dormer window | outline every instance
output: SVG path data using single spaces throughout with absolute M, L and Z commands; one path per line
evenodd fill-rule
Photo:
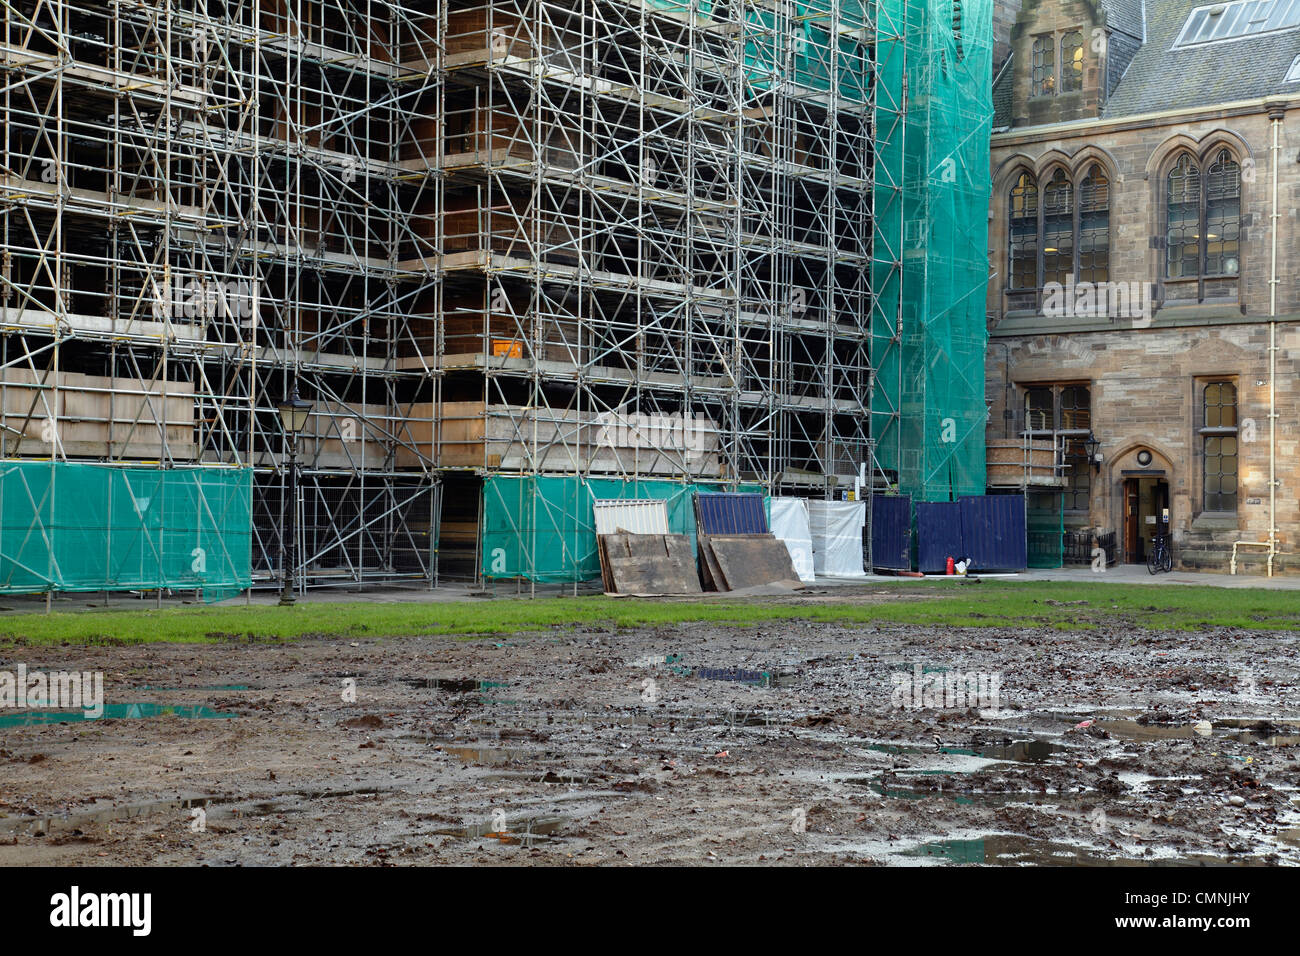
M 1230 2 L 1198 6 L 1192 10 L 1175 44 L 1174 49 L 1300 28 L 1300 0 L 1234 0 Z
M 1081 91 L 1083 87 L 1083 62 L 1084 52 L 1082 31 L 1075 30 L 1066 33 L 1061 40 L 1061 78 L 1060 89 L 1064 93 Z
M 1055 44 L 1054 37 L 1050 35 L 1035 37 L 1033 46 L 1032 87 L 1034 96 L 1054 95 L 1056 89 L 1055 66 Z
M 1058 92 L 1063 93 L 1079 92 L 1083 89 L 1084 61 L 1083 31 L 1077 28 L 1062 33 L 1058 42 L 1057 34 L 1045 34 L 1034 37 L 1032 49 L 1031 97 L 1037 97 L 1054 95 Z M 1059 77 L 1057 55 L 1058 45 L 1060 54 L 1059 63 Z

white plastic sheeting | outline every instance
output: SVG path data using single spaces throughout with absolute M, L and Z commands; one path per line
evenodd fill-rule
M 847 577 L 865 577 L 863 562 L 863 532 L 866 522 L 866 501 L 833 501 L 811 500 L 807 502 L 815 572 L 818 576 Z
M 598 499 L 594 501 L 595 534 L 612 534 L 622 531 L 638 534 L 669 534 L 666 501 L 657 499 Z
M 809 522 L 808 503 L 803 498 L 786 498 L 772 497 L 770 501 L 770 520 L 771 530 L 775 537 L 784 543 L 790 555 L 792 564 L 801 582 L 811 582 L 815 580 L 813 548 Z

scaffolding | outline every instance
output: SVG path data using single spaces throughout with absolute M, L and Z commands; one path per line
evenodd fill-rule
M 908 484 L 912 471 L 877 450 L 898 441 L 914 331 L 965 318 L 966 275 L 936 312 L 941 254 L 983 269 L 983 226 L 960 208 L 922 276 L 927 296 L 912 327 L 904 237 L 941 202 L 978 204 L 987 169 L 987 98 L 988 0 L 396 0 L 3 0 L 0 190 L 0 456 L 166 469 L 205 467 L 251 470 L 249 567 L 254 583 L 270 583 L 281 573 L 288 508 L 297 509 L 297 587 L 436 581 L 439 574 L 484 574 L 485 479 L 569 475 L 573 509 L 588 507 L 588 480 L 740 486 L 829 498 L 867 470 Z M 917 175 L 903 135 L 926 143 L 946 121 L 956 141 L 925 152 L 931 172 L 943 148 L 963 166 L 958 189 L 901 188 Z M 960 328 L 954 402 L 978 404 L 979 429 L 960 408 L 962 443 L 982 427 L 983 389 L 963 363 L 984 332 L 981 310 L 977 335 Z M 913 121 L 919 91 L 943 57 L 965 77 L 945 92 L 974 99 Z M 295 392 L 313 406 L 297 447 L 299 481 L 276 405 Z
M 435 490 L 428 450 L 431 368 L 403 344 L 412 341 L 416 304 L 437 311 L 434 270 L 406 265 L 431 231 L 418 212 L 423 197 L 438 193 L 431 164 L 411 161 L 400 147 L 441 87 L 438 14 L 380 2 L 333 3 L 263 0 L 211 4 L 197 0 L 5 0 L 0 41 L 0 334 L 4 455 L 164 470 L 200 467 L 252 470 L 242 577 L 265 581 L 279 572 L 289 447 L 275 406 L 296 388 L 314 407 L 300 442 L 300 572 L 357 583 L 407 577 L 428 580 Z

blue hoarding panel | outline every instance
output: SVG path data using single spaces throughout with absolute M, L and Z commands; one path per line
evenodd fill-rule
M 911 496 L 877 496 L 872 498 L 871 529 L 872 553 L 872 565 L 877 568 L 897 570 L 911 570 L 910 542 L 911 522 Z
M 960 506 L 958 502 L 918 502 L 916 506 L 918 561 L 918 571 L 929 574 L 942 574 L 946 572 L 947 558 L 952 557 L 955 563 L 963 558 L 964 552 Z
M 966 496 L 959 500 L 962 540 L 967 555 L 971 560 L 971 571 L 1019 571 L 1027 568 L 1027 544 L 1025 498 L 1019 495 Z
M 769 529 L 763 495 L 747 493 L 711 493 L 697 495 L 696 500 L 700 533 L 708 535 L 719 534 L 769 534 Z

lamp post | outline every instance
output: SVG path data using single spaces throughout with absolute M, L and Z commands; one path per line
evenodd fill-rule
M 288 468 L 289 481 L 287 499 L 288 516 L 287 537 L 282 536 L 281 558 L 282 570 L 282 585 L 279 606 L 291 606 L 295 603 L 294 592 L 293 571 L 295 564 L 296 538 L 297 458 L 298 436 L 306 424 L 312 403 L 300 399 L 295 385 L 292 395 L 277 406 L 289 447 Z

